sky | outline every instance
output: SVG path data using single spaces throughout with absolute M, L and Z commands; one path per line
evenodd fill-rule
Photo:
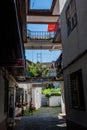
M 40 62 L 49 62 L 56 61 L 59 56 L 61 52 L 61 51 L 56 50 L 58 51 L 41 50 L 25 50 L 26 59 L 27 59 L 35 63 L 39 61 Z M 50 9 L 50 3 L 52 3 L 52 0 L 43 0 L 45 1 L 37 0 L 31 0 L 31 6 L 30 4 L 32 10 L 33 9 L 37 9 L 35 8 L 40 9 L 38 8 L 44 9 L 48 9 L 46 8 Z M 31 30 L 32 31 L 47 31 L 48 29 L 48 25 L 46 24 L 41 25 L 43 24 L 27 24 L 27 29 Z
M 50 9 L 51 8 L 52 0 L 31 0 L 30 5 L 30 9 Z
M 42 24 L 44 25 L 40 24 L 27 24 L 27 29 L 29 29 L 31 31 L 47 31 L 48 27 L 48 24 Z
M 42 63 L 43 62 L 49 62 L 56 61 L 59 56 L 61 52 L 62 51 L 57 51 L 59 50 L 55 51 L 43 50 L 27 50 L 25 51 L 26 59 L 27 59 L 35 63 L 39 62 L 38 61 Z
M 56 51 L 42 50 L 27 50 L 25 51 L 26 59 L 27 59 L 35 63 L 38 61 L 41 62 L 49 62 L 56 61 L 59 56 L 61 52 L 61 51 L 56 50 Z M 28 24 L 27 27 L 29 30 L 34 31 L 47 31 L 48 25 L 47 24 L 41 25 L 43 24 Z

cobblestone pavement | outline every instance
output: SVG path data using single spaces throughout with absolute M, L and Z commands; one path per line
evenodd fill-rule
M 16 124 L 14 130 L 66 130 L 66 124 L 64 120 L 59 118 L 58 115 L 59 109 L 58 107 L 52 108 L 46 107 L 41 108 L 39 111 L 38 111 L 32 115 L 25 116 L 21 117 L 17 117 L 16 120 Z

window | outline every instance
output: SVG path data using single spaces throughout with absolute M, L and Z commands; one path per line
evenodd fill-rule
M 84 96 L 83 87 L 82 73 L 82 70 L 81 69 L 71 74 L 70 75 L 70 85 L 71 99 L 71 104 L 72 108 L 77 109 L 84 110 L 85 108 Z
M 68 36 L 70 34 L 73 29 L 74 29 L 77 24 L 77 18 L 76 11 L 76 7 L 75 0 L 71 0 L 71 1 L 66 11 L 66 18 L 67 26 L 67 30 Z

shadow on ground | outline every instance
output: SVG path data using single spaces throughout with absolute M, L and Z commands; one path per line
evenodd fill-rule
M 58 113 L 60 112 L 60 108 L 57 107 L 55 108 L 44 107 L 42 108 L 38 111 L 35 113 L 33 113 L 33 115 L 24 116 L 22 117 L 18 117 L 15 119 L 16 123 L 15 128 L 14 126 L 14 130 L 66 130 L 66 125 L 65 120 L 61 119 L 58 117 Z

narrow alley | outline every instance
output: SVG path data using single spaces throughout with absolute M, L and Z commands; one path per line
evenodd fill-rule
M 59 111 L 60 113 L 60 108 L 56 107 L 43 107 L 41 108 L 37 111 L 32 114 L 34 115 L 30 115 L 21 117 L 17 117 L 16 119 L 16 123 L 15 128 L 14 130 L 20 130 L 18 129 L 23 130 L 66 130 L 66 124 L 64 120 L 60 117 L 58 115 Z
M 4 1 L 1 1 L 0 13 L 1 18 L 0 23 L 1 21 L 0 50 L 0 130 L 75 130 L 87 130 L 87 0 L 8 0 Z M 33 109 L 33 114 L 29 114 Z M 25 114 L 26 110 L 28 113 Z

